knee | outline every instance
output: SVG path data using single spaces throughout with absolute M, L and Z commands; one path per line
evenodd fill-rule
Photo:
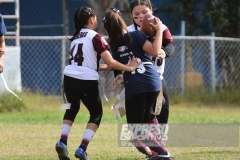
M 66 120 L 70 120 L 74 122 L 75 119 L 79 110 L 80 109 L 74 109 L 70 108 L 72 109 L 67 109 L 66 111 L 63 119 Z
M 102 118 L 103 112 L 101 111 L 98 112 L 90 113 L 90 118 L 89 123 L 93 123 L 99 126 Z
M 162 102 L 162 107 L 165 109 L 169 109 L 169 102 L 168 97 L 164 98 L 166 97 L 163 97 Z

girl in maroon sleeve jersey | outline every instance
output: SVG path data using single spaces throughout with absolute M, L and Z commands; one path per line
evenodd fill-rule
M 169 29 L 163 23 L 162 26 L 163 30 L 162 49 L 159 58 L 154 58 L 154 65 L 155 65 L 160 76 L 160 78 L 162 82 L 162 95 L 160 93 L 159 96 L 164 96 L 162 97 L 157 98 L 163 99 L 162 106 L 162 108 L 160 114 L 156 116 L 160 124 L 166 124 L 168 123 L 169 111 L 169 98 L 168 89 L 165 81 L 163 76 L 165 64 L 165 58 L 167 58 L 171 56 L 175 50 L 174 41 Z M 150 0 L 132 0 L 130 4 L 130 10 L 132 14 L 133 18 L 133 24 L 127 27 L 129 32 L 136 30 L 140 30 L 143 18 L 145 14 L 153 14 L 153 10 L 152 5 Z M 155 108 L 152 110 L 155 111 Z M 156 104 L 157 106 L 157 101 Z
M 109 45 L 100 34 L 94 31 L 97 27 L 97 19 L 94 10 L 88 7 L 82 7 L 77 9 L 74 15 L 74 23 L 76 31 L 70 39 L 71 43 L 70 50 L 68 65 L 64 69 L 63 89 L 66 96 L 67 100 L 71 105 L 69 109 L 66 109 L 63 119 L 60 140 L 56 143 L 55 148 L 57 153 L 60 160 L 69 160 L 67 148 L 67 142 L 69 133 L 76 117 L 80 109 L 80 101 L 85 105 L 89 112 L 90 116 L 89 120 L 87 124 L 86 129 L 81 142 L 79 146 L 75 152 L 75 157 L 81 160 L 88 160 L 86 152 L 88 145 L 99 126 L 101 121 L 103 109 L 102 108 L 101 98 L 99 94 L 98 85 L 99 76 L 98 75 L 98 70 L 100 70 L 108 68 L 112 68 L 125 71 L 130 72 L 134 71 L 139 64 L 137 62 L 135 57 L 129 59 L 131 64 L 127 65 L 124 65 L 120 63 L 113 59 L 109 51 Z M 108 66 L 101 66 L 99 63 L 101 57 Z
M 164 80 L 163 76 L 165 64 L 165 58 L 170 57 L 173 53 L 175 48 L 174 43 L 174 41 L 170 32 L 168 28 L 163 24 L 163 31 L 162 48 L 160 56 L 160 58 L 157 58 L 153 59 L 155 63 L 154 63 L 160 76 L 162 82 L 163 92 L 164 101 L 162 107 L 161 113 L 157 116 L 158 122 L 164 124 L 168 123 L 169 109 L 169 96 L 168 91 L 165 80 Z M 132 0 L 130 4 L 130 8 L 133 18 L 133 24 L 129 26 L 128 27 L 128 31 L 130 31 L 139 30 L 141 26 L 144 15 L 148 13 L 153 14 L 153 12 L 152 5 L 150 0 Z

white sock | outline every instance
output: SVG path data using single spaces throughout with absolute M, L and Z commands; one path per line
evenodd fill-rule
M 86 129 L 86 130 L 83 137 L 82 141 L 79 147 L 80 148 L 82 148 L 85 152 L 87 148 L 87 147 L 93 136 L 95 132 L 94 131 L 90 129 Z
M 86 129 L 84 134 L 83 139 L 90 141 L 95 133 L 94 131 L 90 129 Z
M 70 132 L 71 128 L 71 126 L 67 124 L 62 124 L 62 130 L 61 134 L 63 135 L 67 135 L 68 136 Z

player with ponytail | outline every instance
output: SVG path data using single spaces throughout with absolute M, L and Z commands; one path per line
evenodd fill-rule
M 75 152 L 75 157 L 81 160 L 88 160 L 86 152 L 88 145 L 95 133 L 99 127 L 101 120 L 103 112 L 101 98 L 99 94 L 98 85 L 99 76 L 98 73 L 99 70 L 108 69 L 114 69 L 123 70 L 126 72 L 133 72 L 139 64 L 137 62 L 135 57 L 129 59 L 130 63 L 127 65 L 122 64 L 113 59 L 109 51 L 110 48 L 108 44 L 104 39 L 101 34 L 94 31 L 97 27 L 97 20 L 96 15 L 94 10 L 88 7 L 82 7 L 77 9 L 74 15 L 74 25 L 76 30 L 71 38 L 68 39 L 71 41 L 68 65 L 64 68 L 63 89 L 65 95 L 67 100 L 71 105 L 69 109 L 66 109 L 63 119 L 61 131 L 60 140 L 56 143 L 55 148 L 57 153 L 60 160 L 69 160 L 67 148 L 67 142 L 70 131 L 76 117 L 80 109 L 80 101 L 84 104 L 89 111 L 90 117 L 88 122 L 81 142 L 79 146 Z M 106 65 L 99 65 L 100 57 L 105 61 Z
M 138 57 L 138 62 L 142 63 L 136 70 L 135 72 L 123 72 L 123 81 L 125 89 L 125 101 L 126 117 L 128 125 L 135 124 L 139 124 L 143 126 L 150 123 L 154 122 L 153 125 L 158 125 L 156 118 L 152 111 L 161 88 L 161 84 L 160 77 L 155 67 L 152 62 L 152 57 L 158 57 L 161 49 L 162 38 L 162 34 L 161 30 L 162 22 L 155 16 L 156 24 L 151 24 L 156 31 L 156 36 L 154 42 L 150 42 L 147 36 L 142 33 L 138 31 L 130 32 L 127 31 L 127 27 L 120 14 L 119 10 L 115 8 L 111 8 L 106 10 L 105 16 L 103 20 L 104 26 L 109 38 L 109 42 L 113 58 L 122 63 L 127 65 L 129 55 Z M 129 127 L 133 137 L 131 141 L 134 146 L 139 149 L 143 149 L 144 154 L 148 155 L 150 160 L 164 159 L 169 160 L 171 156 L 167 150 L 163 145 L 160 140 L 157 140 L 153 134 L 147 129 L 140 133 L 141 134 L 137 133 Z M 148 142 L 141 141 L 137 138 L 140 136 L 145 136 L 149 137 Z M 115 78 L 113 85 L 114 90 L 118 84 L 118 77 Z M 156 137 L 161 137 L 160 133 L 158 129 L 157 133 Z

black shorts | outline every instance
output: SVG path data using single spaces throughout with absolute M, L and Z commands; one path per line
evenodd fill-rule
M 90 113 L 90 118 L 89 122 L 95 123 L 99 125 L 99 124 L 101 120 L 103 110 L 102 107 L 101 98 L 99 94 L 98 84 L 98 80 L 82 80 L 70 77 L 65 75 L 64 78 L 64 89 L 68 102 L 72 104 L 70 110 L 67 110 L 64 119 L 68 119 L 74 121 L 75 118 L 80 108 L 80 101 L 84 102 L 83 103 L 89 111 Z
M 127 123 L 143 123 L 152 119 L 156 117 L 155 116 L 153 113 L 153 108 L 155 104 L 157 98 L 159 94 L 159 90 L 158 92 L 146 92 L 137 94 L 125 100 L 125 105 L 126 113 Z

